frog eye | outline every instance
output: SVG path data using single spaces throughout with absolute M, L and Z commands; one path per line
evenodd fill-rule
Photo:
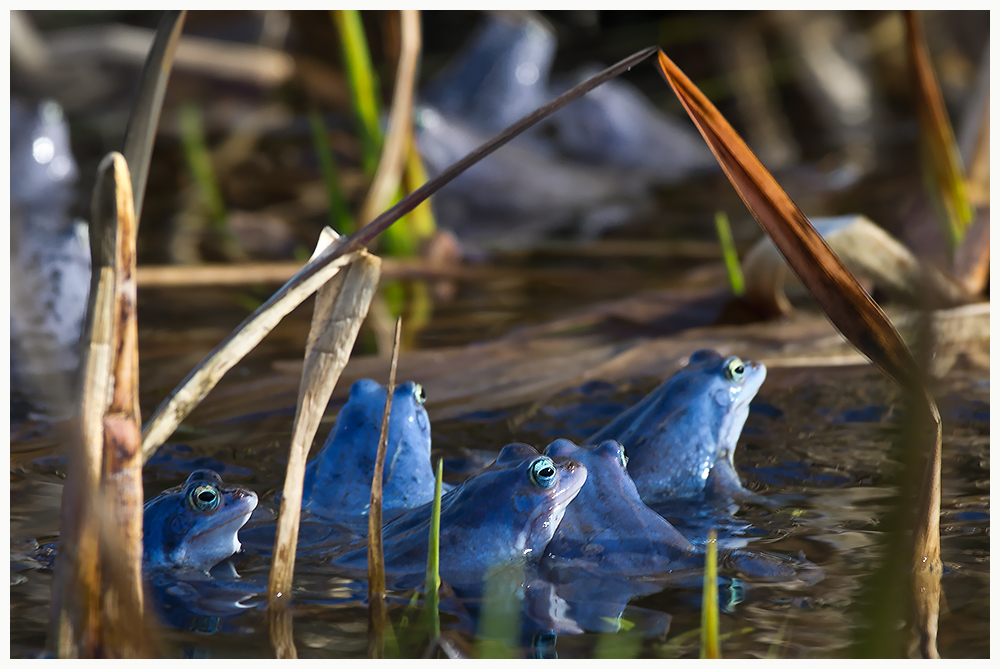
M 738 357 L 733 356 L 727 359 L 724 364 L 724 374 L 727 379 L 733 381 L 741 381 L 745 374 L 745 369 L 744 362 Z
M 192 489 L 188 496 L 189 502 L 193 508 L 199 511 L 211 511 L 216 509 L 219 505 L 220 498 L 219 489 L 213 485 L 201 485 Z
M 539 488 L 548 489 L 554 486 L 556 482 L 557 474 L 554 463 L 548 456 L 541 456 L 532 462 L 529 468 L 529 478 L 533 485 Z
M 622 446 L 619 451 L 619 461 L 623 469 L 627 469 L 628 458 L 625 452 L 624 446 Z
M 419 405 L 423 405 L 426 400 L 426 394 L 421 384 L 414 384 L 414 389 L 413 393 L 416 401 Z

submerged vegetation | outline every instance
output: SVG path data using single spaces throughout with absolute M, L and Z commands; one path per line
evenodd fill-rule
M 423 168 L 413 118 L 421 28 L 416 11 L 380 13 L 387 56 L 374 65 L 367 14 L 340 10 L 324 15 L 340 42 L 345 83 L 332 95 L 316 84 L 316 97 L 348 94 L 353 118 L 349 133 L 308 102 L 305 137 L 325 197 L 313 216 L 338 229 L 324 228 L 307 263 L 290 267 L 284 282 L 167 394 L 182 370 L 162 375 L 140 434 L 139 357 L 142 321 L 136 324 L 136 258 L 145 252 L 136 235 L 155 129 L 171 67 L 193 67 L 177 38 L 186 13 L 169 13 L 162 19 L 146 61 L 123 152 L 103 161 L 91 219 L 92 277 L 79 423 L 66 428 L 68 453 L 48 643 L 51 654 L 76 657 L 163 655 L 170 632 L 157 626 L 141 581 L 142 468 L 178 430 L 232 423 L 231 409 L 198 406 L 213 393 L 239 406 L 234 415 L 276 417 L 278 385 L 265 374 L 263 401 L 232 381 L 213 391 L 230 369 L 257 375 L 244 359 L 302 303 L 315 294 L 310 325 L 287 386 L 296 403 L 290 434 L 280 432 L 282 485 L 272 556 L 250 572 L 267 575 L 266 617 L 271 649 L 278 658 L 314 654 L 317 625 L 351 626 L 339 609 L 311 603 L 294 570 L 306 516 L 300 517 L 306 461 L 332 396 L 360 375 L 388 375 L 389 380 L 367 514 L 367 584 L 365 648 L 369 657 L 554 655 L 556 635 L 583 633 L 561 608 L 567 603 L 534 573 L 531 554 L 490 570 L 478 596 L 466 602 L 440 574 L 441 520 L 446 457 L 462 454 L 460 470 L 479 458 L 479 443 L 436 444 L 438 455 L 421 615 L 401 611 L 383 556 L 383 474 L 397 369 L 443 380 L 438 405 L 452 417 L 480 416 L 524 402 L 528 419 L 571 384 L 663 372 L 700 347 L 684 336 L 686 311 L 666 311 L 654 302 L 621 302 L 523 328 L 510 339 L 448 350 L 429 364 L 407 345 L 434 320 L 432 306 L 453 296 L 462 273 L 482 272 L 488 280 L 518 282 L 535 267 L 463 263 L 460 243 L 438 231 L 428 200 L 506 144 L 511 156 L 552 134 L 564 142 L 568 106 L 634 69 L 655 67 L 695 126 L 738 196 L 797 276 L 820 311 L 856 350 L 836 352 L 856 365 L 866 360 L 897 386 L 904 417 L 898 466 L 884 479 L 899 492 L 869 520 L 880 524 L 881 559 L 864 589 L 848 654 L 937 657 L 941 595 L 942 423 L 930 360 L 948 336 L 939 322 L 981 301 L 986 278 L 976 285 L 952 261 L 978 263 L 989 250 L 968 250 L 976 216 L 988 216 L 988 201 L 974 205 L 968 196 L 959 152 L 917 15 L 907 13 L 907 50 L 913 66 L 923 165 L 932 202 L 938 203 L 949 252 L 938 279 L 952 288 L 953 312 L 915 303 L 917 337 L 902 334 L 898 312 L 889 317 L 837 254 L 713 101 L 669 56 L 669 43 L 634 51 L 609 47 L 619 62 L 515 115 L 429 179 Z M 212 149 L 212 103 L 175 102 L 176 122 L 186 164 L 215 235 L 201 239 L 205 259 L 246 260 L 259 233 L 266 251 L 297 234 L 257 212 L 241 219 L 227 198 L 256 188 L 212 167 L 228 160 L 250 174 L 262 132 L 248 121 L 243 139 Z M 729 282 L 725 297 L 686 287 L 671 298 L 677 305 L 724 304 L 707 322 L 694 320 L 696 340 L 737 342 L 785 336 L 747 301 L 738 255 L 749 218 L 734 233 L 729 202 L 714 193 L 700 220 L 715 212 L 716 239 L 701 248 L 726 269 L 710 275 L 715 290 Z M 596 638 L 596 657 L 691 654 L 700 638 L 701 658 L 730 657 L 725 641 L 748 630 L 720 627 L 716 529 L 709 530 L 701 576 L 700 626 L 666 639 L 670 624 L 619 618 Z M 823 343 L 836 334 L 822 319 L 805 317 L 803 342 L 775 356 L 779 367 L 837 366 Z M 656 332 L 657 319 L 672 321 L 658 353 L 642 353 L 647 336 L 613 339 L 622 322 Z M 303 55 L 297 77 L 327 82 L 340 73 Z M 382 136 L 382 85 L 396 67 L 386 135 Z M 339 575 L 325 587 L 356 607 L 362 603 Z M 533 631 L 532 606 L 546 609 L 556 620 L 551 629 Z M 773 91 L 758 81 L 757 111 L 774 109 Z M 539 245 L 554 256 L 576 252 L 557 237 Z M 541 78 L 537 68 L 517 68 L 517 80 L 529 87 Z M 766 124 L 748 110 L 742 124 L 757 137 Z M 676 595 L 644 593 L 639 600 L 656 606 Z M 236 470 L 258 466 L 231 447 Z M 492 428 L 516 433 L 518 419 L 496 421 Z M 788 614 L 780 622 L 779 646 L 788 639 Z M 143 151 L 132 138 L 145 127 L 148 137 Z M 968 332 L 983 320 L 981 310 L 968 317 Z M 320 624 L 297 614 L 303 605 L 317 615 Z M 260 268 L 248 264 L 249 284 L 258 281 Z M 380 239 L 385 260 L 367 251 Z M 654 239 L 637 243 L 655 258 Z M 368 355 L 372 335 L 382 357 Z M 291 210 L 302 214 L 306 195 Z M 721 321 L 720 335 L 707 327 Z

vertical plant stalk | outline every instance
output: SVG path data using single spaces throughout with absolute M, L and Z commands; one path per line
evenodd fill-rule
M 428 629 L 433 643 L 440 635 L 439 592 L 440 585 L 439 560 L 440 524 L 443 469 L 443 460 L 439 458 L 437 465 L 435 487 L 429 536 L 427 573 L 425 583 L 426 610 Z
M 378 166 L 381 145 L 380 118 L 380 107 L 377 96 L 378 82 L 373 68 L 362 21 L 358 10 L 331 10 L 332 17 L 341 39 L 345 66 L 352 96 L 352 101 L 359 128 L 363 152 L 363 165 L 366 173 L 370 175 L 375 173 Z
M 959 150 L 927 48 L 921 19 L 915 10 L 904 11 L 907 28 L 907 44 L 916 92 L 916 102 L 920 133 L 921 159 L 926 187 L 931 200 L 936 204 L 950 254 L 954 254 L 973 218 L 973 209 L 968 197 L 964 171 Z
M 112 392 L 110 405 L 103 419 L 103 476 L 100 494 L 104 540 L 101 545 L 103 605 L 102 612 L 105 619 L 104 652 L 110 656 L 141 657 L 147 654 L 144 626 L 144 603 L 142 581 L 143 494 L 138 379 L 139 369 L 136 303 L 136 243 L 137 231 L 129 172 L 124 156 L 115 152 L 113 156 L 117 226 L 114 283 L 115 293 L 112 308 L 114 323 L 114 346 L 111 364 Z
M 275 609 L 270 617 L 275 649 L 279 657 L 295 657 L 294 645 L 283 640 L 281 620 L 281 609 L 287 608 L 291 593 L 306 462 L 311 445 L 334 387 L 348 361 L 361 325 L 366 315 L 380 275 L 381 259 L 364 251 L 356 260 L 319 291 L 306 348 L 305 361 L 300 387 L 274 548 L 274 557 L 268 585 L 268 604 Z M 336 237 L 334 232 L 327 230 L 317 246 L 316 253 L 320 253 Z
M 939 659 L 936 643 L 940 608 L 942 565 L 940 556 L 941 470 L 942 448 L 942 424 L 937 405 L 929 391 L 924 390 L 921 397 L 911 399 L 911 404 L 919 407 L 917 415 L 929 423 L 928 428 L 935 431 L 935 440 L 923 469 L 917 503 L 916 518 L 910 561 L 912 571 L 911 585 L 914 601 L 914 628 L 917 639 L 917 651 L 921 657 Z
M 131 185 L 134 201 L 134 214 L 137 225 L 140 220 L 152 152 L 166 88 L 172 68 L 176 49 L 183 27 L 187 11 L 164 11 L 140 78 L 139 89 L 126 127 L 123 153 L 131 173 Z
M 389 380 L 372 480 L 368 521 L 368 553 L 367 558 L 368 572 L 369 626 L 369 657 L 373 659 L 385 659 L 385 631 L 388 623 L 385 599 L 386 586 L 382 531 L 383 527 L 382 518 L 383 475 L 393 394 L 394 390 L 401 332 L 401 318 L 397 318 L 390 369 Z
M 361 209 L 358 219 L 368 224 L 381 211 L 391 203 L 392 198 L 398 197 L 406 162 L 406 154 L 413 131 L 413 96 L 418 63 L 421 46 L 419 13 L 415 10 L 402 10 L 400 18 L 400 57 L 396 73 L 392 104 L 389 114 L 388 131 L 384 141 L 372 183 Z M 401 225 L 394 228 L 386 234 L 398 238 L 392 246 L 415 249 L 416 241 L 409 225 Z
M 715 213 L 715 224 L 721 247 L 729 281 L 733 292 L 738 297 L 744 295 L 746 291 L 744 278 L 741 269 L 739 260 L 727 215 L 723 210 Z
M 706 544 L 706 552 L 703 588 L 701 628 L 701 647 L 700 658 L 705 659 L 721 659 L 721 651 L 719 633 L 719 620 L 717 570 L 717 540 L 715 530 L 710 530 Z
M 917 424 L 931 426 L 915 435 L 921 451 L 926 454 L 926 468 L 917 500 L 901 498 L 900 505 L 918 506 L 915 531 L 912 536 L 907 564 L 911 574 L 925 574 L 929 579 L 940 572 L 939 549 L 941 419 L 933 398 L 925 389 L 923 373 L 895 328 L 781 187 L 707 98 L 661 50 L 659 60 L 661 72 L 682 103 L 745 204 L 835 327 L 884 374 L 918 399 L 909 404 L 915 412 Z M 933 656 L 937 621 L 937 602 L 927 603 L 918 583 L 914 581 L 909 602 L 919 616 L 914 625 L 925 638 L 921 646 L 925 656 Z M 894 620 L 885 623 L 894 627 Z
M 313 141 L 329 201 L 328 218 L 331 227 L 339 233 L 345 235 L 353 233 L 355 229 L 346 201 L 343 195 L 338 175 L 337 165 L 329 144 L 329 138 L 321 115 L 318 111 L 314 110 L 309 113 L 309 118 Z
M 115 192 L 114 154 L 109 154 L 100 164 L 92 200 L 91 233 L 92 279 L 89 298 L 80 410 L 79 439 L 72 444 L 61 506 L 59 547 L 51 596 L 49 649 L 58 657 L 95 657 L 100 639 L 100 603 L 99 534 L 97 505 L 103 464 L 103 419 L 108 403 L 114 330 L 113 306 L 115 289 L 114 270 L 116 224 L 117 220 Z

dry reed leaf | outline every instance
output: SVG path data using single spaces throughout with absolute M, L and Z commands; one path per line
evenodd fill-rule
M 916 10 L 904 11 L 907 30 L 907 44 L 916 92 L 917 115 L 920 127 L 921 160 L 930 197 L 940 208 L 941 224 L 951 252 L 959 246 L 968 226 L 972 223 L 974 212 L 967 193 L 967 185 L 960 153 L 927 48 L 922 22 Z
M 111 363 L 112 389 L 110 405 L 103 417 L 103 471 L 100 494 L 105 503 L 100 517 L 105 537 L 100 546 L 102 570 L 104 651 L 107 656 L 138 657 L 146 655 L 142 577 L 143 495 L 140 422 L 138 390 L 138 342 L 135 275 L 137 230 L 129 172 L 125 159 L 121 154 L 113 154 L 117 232 L 115 241 L 113 317 L 114 321 L 113 352 Z
M 72 445 L 62 501 L 59 549 L 52 589 L 49 644 L 51 651 L 59 657 L 94 657 L 99 645 L 100 596 L 99 533 L 95 504 L 99 493 L 102 468 L 103 434 L 103 419 L 108 403 L 114 330 L 114 269 L 116 224 L 115 175 L 115 154 L 108 154 L 100 164 L 92 201 L 91 231 L 92 278 L 89 301 L 80 414 L 80 434 Z
M 925 390 L 922 372 L 897 330 L 809 222 L 800 210 L 725 119 L 704 95 L 661 50 L 659 60 L 661 71 L 708 144 L 739 195 L 829 319 L 850 342 L 875 363 L 876 367 L 913 395 L 922 415 L 933 422 L 929 442 L 925 447 L 927 459 L 921 479 L 916 526 L 912 541 L 909 563 L 915 574 L 940 574 L 940 488 L 941 420 L 934 398 Z M 937 603 L 924 605 L 920 601 L 927 593 L 915 581 L 911 583 L 916 613 L 925 614 L 914 623 L 925 641 L 920 648 L 926 657 L 935 655 Z
M 272 616 L 272 630 L 283 633 L 284 627 L 277 622 L 282 609 L 288 606 L 294 572 L 304 475 L 308 453 L 331 394 L 350 356 L 361 324 L 364 320 L 379 280 L 380 258 L 363 251 L 346 269 L 321 288 L 318 295 L 306 350 L 279 517 L 268 589 L 268 603 L 277 607 Z M 295 657 L 295 646 L 279 639 L 271 639 L 279 657 Z M 321 236 L 314 255 L 320 253 L 338 237 L 328 227 Z

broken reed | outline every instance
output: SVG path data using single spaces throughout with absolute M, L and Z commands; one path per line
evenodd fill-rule
M 275 653 L 278 658 L 293 658 L 297 656 L 291 633 L 290 598 L 297 544 L 304 476 L 309 451 L 330 397 L 348 361 L 362 323 L 366 316 L 379 281 L 381 262 L 378 257 L 362 251 L 352 263 L 318 290 L 310 330 L 308 335 L 280 510 L 268 587 L 269 627 Z M 313 256 L 319 254 L 337 239 L 337 234 L 327 227 L 321 235 Z

